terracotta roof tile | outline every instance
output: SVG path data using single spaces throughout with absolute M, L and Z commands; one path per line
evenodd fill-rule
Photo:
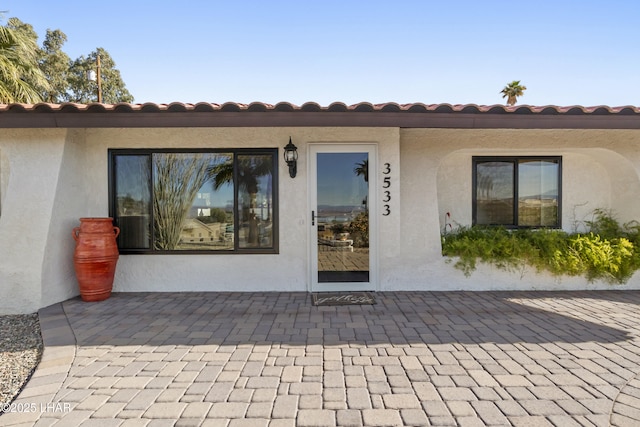
M 167 104 L 150 103 L 84 104 L 71 103 L 55 104 L 44 103 L 32 104 L 0 104 L 0 128 L 46 128 L 51 127 L 74 128 L 107 127 L 168 127 L 317 126 L 359 126 L 421 128 L 525 128 L 640 129 L 640 108 L 636 106 L 611 107 L 607 106 L 535 106 L 527 105 L 507 106 L 503 105 L 398 103 L 393 102 L 376 104 L 365 102 L 348 105 L 342 102 L 335 102 L 325 107 L 315 102 L 307 102 L 301 105 L 284 102 L 273 104 L 254 102 L 248 104 L 228 102 L 222 104 L 201 102 L 197 104 L 175 102 Z
M 327 106 L 322 106 L 314 102 L 306 102 L 300 106 L 287 102 L 280 102 L 274 105 L 260 102 L 254 102 L 247 104 L 228 102 L 223 104 L 199 102 L 195 104 L 174 102 L 169 104 L 158 104 L 154 103 L 134 104 L 125 103 L 111 104 L 100 104 L 96 103 L 84 104 L 73 103 L 53 104 L 48 103 L 28 104 L 0 104 L 0 113 L 9 112 L 92 112 L 187 112 L 194 111 L 201 112 L 234 111 L 263 112 L 274 111 L 293 112 L 298 111 L 307 112 L 311 111 L 318 112 L 344 112 L 349 111 L 360 112 L 456 112 L 476 114 L 480 113 L 561 114 L 640 114 L 640 108 L 636 106 L 627 106 L 611 107 L 602 105 L 587 107 L 577 105 L 571 106 L 556 106 L 552 105 L 540 106 L 523 105 L 507 106 L 499 104 L 491 105 L 461 104 L 428 104 L 420 103 L 400 104 L 392 102 L 376 104 L 365 102 L 348 105 L 341 102 L 334 102 Z

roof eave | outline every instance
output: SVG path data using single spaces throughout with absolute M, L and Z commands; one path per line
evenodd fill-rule
M 306 103 L 299 107 L 286 102 L 273 105 L 261 103 L 241 104 L 234 103 L 216 104 L 203 103 L 193 104 L 174 103 L 170 104 L 68 104 L 0 105 L 0 128 L 141 128 L 174 127 L 311 127 L 315 126 L 358 127 L 443 128 L 470 128 L 573 129 L 640 129 L 640 109 L 631 106 L 621 107 L 600 107 L 514 106 L 494 105 L 490 106 L 437 104 L 403 104 L 389 103 L 381 104 L 361 103 L 348 106 L 343 103 L 333 103 L 325 108 L 316 103 Z
M 540 115 L 443 113 L 425 114 L 370 112 L 322 113 L 314 112 L 229 112 L 147 113 L 140 112 L 131 114 L 111 113 L 68 113 L 0 114 L 0 128 L 152 128 L 163 127 L 168 128 L 185 127 L 389 127 L 412 128 L 468 128 L 565 129 L 640 129 L 640 116 L 630 115 Z

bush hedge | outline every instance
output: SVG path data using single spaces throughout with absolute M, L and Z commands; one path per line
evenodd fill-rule
M 588 232 L 582 233 L 567 233 L 559 230 L 547 229 L 525 229 L 511 230 L 501 227 L 461 227 L 453 231 L 442 235 L 442 252 L 444 256 L 458 257 L 454 265 L 468 276 L 475 270 L 477 261 L 488 263 L 507 270 L 521 269 L 528 265 L 539 271 L 547 270 L 555 275 L 567 275 L 571 276 L 584 275 L 589 281 L 602 280 L 612 283 L 625 283 L 640 266 L 640 224 L 636 221 L 620 225 L 610 213 L 603 210 L 595 210 L 592 221 L 587 221 Z

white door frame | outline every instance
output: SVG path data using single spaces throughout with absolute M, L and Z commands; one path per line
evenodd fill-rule
M 378 202 L 377 196 L 378 180 L 378 158 L 377 144 L 369 142 L 350 142 L 348 143 L 309 143 L 308 148 L 308 190 L 309 198 L 308 202 L 309 230 L 308 236 L 309 248 L 308 254 L 309 260 L 309 292 L 342 291 L 375 291 L 379 290 L 378 275 L 378 224 L 377 220 Z M 318 278 L 318 238 L 317 221 L 312 221 L 312 212 L 317 213 L 317 153 L 352 153 L 355 152 L 368 152 L 368 181 L 369 237 L 369 282 L 341 282 L 319 283 Z

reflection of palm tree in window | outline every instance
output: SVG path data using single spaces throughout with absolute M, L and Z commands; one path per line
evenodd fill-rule
M 361 162 L 357 163 L 356 162 L 356 167 L 354 169 L 354 173 L 358 176 L 363 176 L 365 183 L 368 183 L 368 159 L 366 159 Z M 362 202 L 364 206 L 365 210 L 368 210 L 368 197 L 366 194 Z
M 361 162 L 357 163 L 356 162 L 356 167 L 354 169 L 354 173 L 358 176 L 363 176 L 365 182 L 368 183 L 368 159 L 366 159 Z
M 237 183 L 239 198 L 247 200 L 241 196 L 247 193 L 249 197 L 248 204 L 243 202 L 240 221 L 249 221 L 249 236 L 248 243 L 253 244 L 258 244 L 259 237 L 257 230 L 258 219 L 256 214 L 257 202 L 257 196 L 260 191 L 260 179 L 267 175 L 271 180 L 272 170 L 272 156 L 268 155 L 237 155 Z M 233 182 L 234 174 L 234 165 L 230 158 L 228 161 L 217 165 L 212 168 L 210 173 L 213 175 L 213 189 L 217 190 L 224 185 Z M 268 197 L 270 203 L 270 197 Z
M 477 181 L 477 195 L 479 199 L 489 200 L 491 198 L 493 190 L 493 179 L 492 175 L 479 173 Z
M 368 193 L 362 201 L 365 211 L 358 214 L 350 223 L 349 228 L 349 232 L 353 234 L 355 245 L 357 247 L 369 247 L 369 232 L 368 209 Z M 368 188 L 368 158 L 358 163 L 354 169 L 355 176 L 362 176 Z

